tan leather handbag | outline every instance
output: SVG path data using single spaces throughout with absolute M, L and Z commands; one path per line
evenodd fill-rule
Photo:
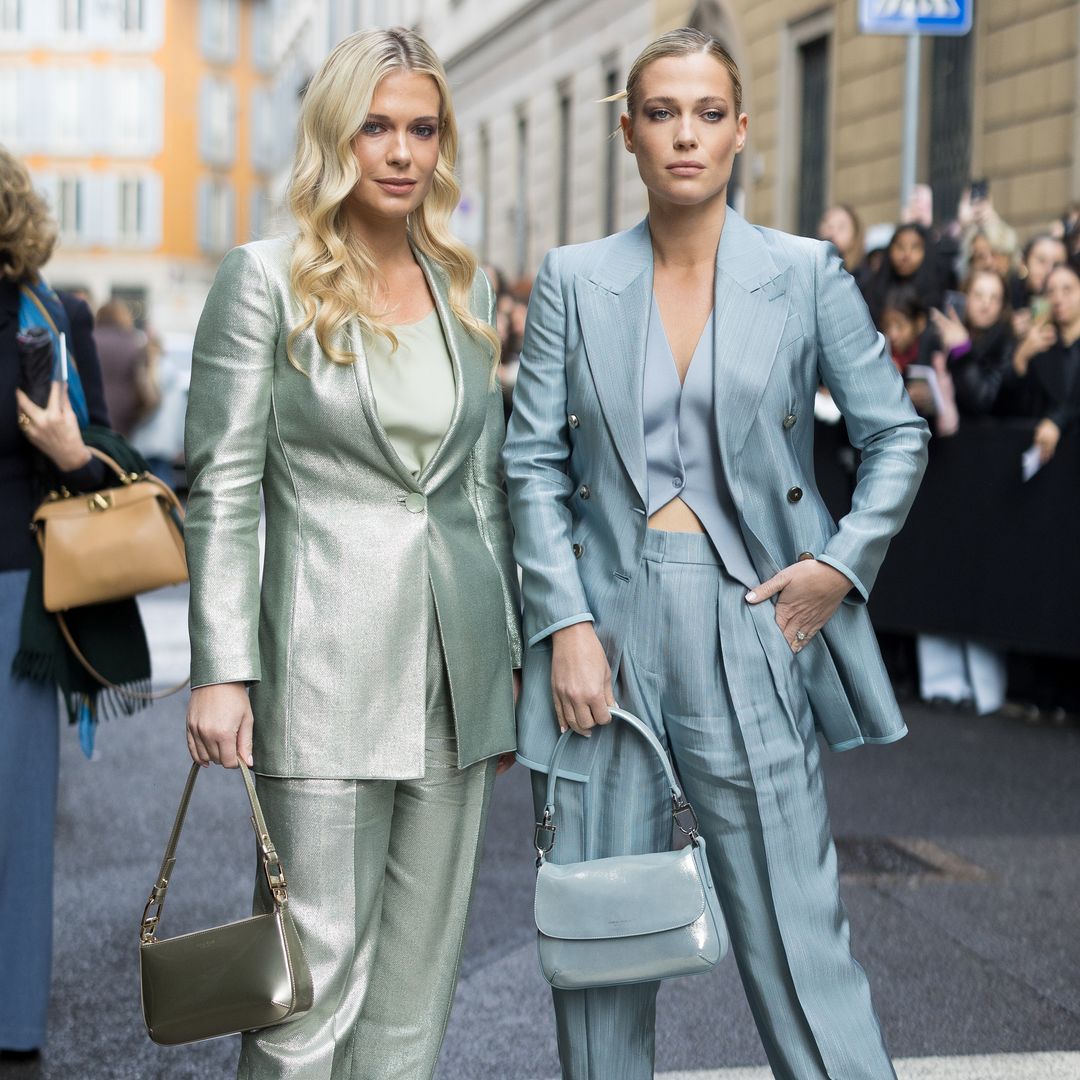
M 52 493 L 39 507 L 32 518 L 44 561 L 44 607 L 50 612 L 131 597 L 167 585 L 179 584 L 188 580 L 184 544 L 172 512 L 183 518 L 183 509 L 174 492 L 150 473 L 138 474 L 125 472 L 113 458 L 90 446 L 90 453 L 116 472 L 121 486 L 84 494 Z
M 251 822 L 255 830 L 273 910 L 238 922 L 158 941 L 156 934 L 190 797 L 201 766 L 192 765 L 157 880 L 145 908 L 140 932 L 140 973 L 143 1017 L 150 1039 L 165 1046 L 192 1042 L 274 1025 L 297 1018 L 310 1009 L 313 1002 L 313 981 L 289 910 L 285 872 L 271 840 L 248 768 L 240 763 L 252 810 Z

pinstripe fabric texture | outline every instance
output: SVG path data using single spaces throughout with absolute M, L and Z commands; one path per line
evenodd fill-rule
M 810 641 L 799 659 L 815 722 L 833 750 L 895 740 L 905 733 L 864 604 L 890 540 L 905 519 L 925 466 L 928 426 L 916 414 L 861 297 L 832 245 L 752 226 L 729 207 L 718 250 L 714 304 L 715 394 L 721 472 L 732 495 L 744 540 L 762 581 L 807 551 L 849 575 L 855 588 L 823 630 Z M 634 584 L 641 570 L 646 527 L 646 478 L 642 393 L 653 262 L 648 222 L 625 233 L 548 253 L 534 284 L 504 458 L 517 561 L 522 568 L 527 646 L 518 716 L 518 756 L 533 768 L 549 760 L 557 733 L 550 695 L 550 633 L 570 623 L 592 618 L 615 673 L 621 660 Z M 830 388 L 862 457 L 852 509 L 837 527 L 816 490 L 813 468 L 813 398 L 821 380 Z
M 895 1076 L 881 1037 L 864 972 L 850 955 L 846 915 L 840 898 L 817 743 L 799 666 L 767 609 L 746 606 L 743 586 L 727 576 L 706 536 L 648 530 L 616 690 L 617 701 L 649 723 L 671 753 L 685 792 L 697 811 L 746 994 L 777 1080 L 892 1080 Z M 557 863 L 662 849 L 670 844 L 671 830 L 664 779 L 659 765 L 634 733 L 616 724 L 590 736 L 595 748 L 591 783 L 566 785 L 560 792 L 560 824 L 552 857 Z M 564 1080 L 645 1080 L 653 1075 L 655 997 L 659 983 L 554 994 Z M 544 775 L 533 772 L 534 796 L 539 814 L 544 802 Z M 697 980 L 699 992 L 708 994 L 708 982 Z

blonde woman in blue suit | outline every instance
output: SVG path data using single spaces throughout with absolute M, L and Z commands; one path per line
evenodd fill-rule
M 552 858 L 562 862 L 664 848 L 671 837 L 662 779 L 634 732 L 608 725 L 613 702 L 646 718 L 669 749 L 700 820 L 744 986 L 774 1074 L 782 1080 L 885 1080 L 894 1076 L 863 971 L 850 954 L 815 728 L 835 750 L 899 739 L 906 731 L 879 656 L 865 603 L 888 544 L 903 523 L 925 466 L 926 425 L 915 413 L 853 281 L 832 245 L 752 226 L 725 204 L 732 163 L 747 137 L 738 69 L 715 39 L 684 28 L 662 36 L 639 57 L 629 74 L 621 133 L 649 192 L 649 217 L 627 233 L 549 253 L 536 277 L 504 458 L 524 591 L 526 652 L 517 756 L 533 770 L 538 813 L 543 804 L 544 770 L 561 729 L 580 732 Z M 565 1080 L 643 1080 L 653 1074 L 656 983 L 553 993 Z M 862 459 L 850 513 L 834 524 L 815 488 L 812 460 L 814 395 L 821 380 L 831 389 Z
M 270 832 L 289 875 L 291 907 L 314 979 L 315 1007 L 293 1023 L 245 1034 L 239 1068 L 244 1080 L 424 1080 L 432 1075 L 448 1018 L 497 758 L 514 750 L 514 687 L 520 654 L 517 578 L 498 456 L 504 432 L 492 290 L 470 254 L 448 231 L 459 191 L 453 173 L 457 136 L 444 70 L 426 42 L 408 30 L 356 33 L 336 46 L 305 91 L 290 193 L 298 235 L 245 245 L 226 256 L 207 301 L 195 342 L 186 439 L 191 488 L 186 534 L 191 582 L 192 693 L 186 732 L 194 760 L 234 767 L 240 757 L 254 768 Z M 260 487 L 266 506 L 265 565 L 259 582 Z M 264 881 L 257 881 L 256 908 L 271 902 Z

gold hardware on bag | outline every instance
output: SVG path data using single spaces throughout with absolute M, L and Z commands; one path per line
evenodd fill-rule
M 104 511 L 113 507 L 113 497 L 109 493 L 102 491 L 98 491 L 87 499 L 88 508 L 92 511 Z

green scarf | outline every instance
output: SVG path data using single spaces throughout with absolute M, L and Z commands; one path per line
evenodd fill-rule
M 71 724 L 88 712 L 91 720 L 117 715 L 130 715 L 150 704 L 106 688 L 91 677 L 71 653 L 60 632 L 56 618 L 43 607 L 43 560 L 36 546 L 21 618 L 20 648 L 12 663 L 12 676 L 56 685 L 61 692 Z M 132 599 L 75 608 L 64 613 L 70 632 L 89 662 L 110 681 L 130 691 L 149 692 L 151 683 L 150 654 L 136 601 Z M 125 471 L 141 473 L 148 469 L 146 461 L 123 438 L 107 428 L 92 425 L 82 430 L 83 441 L 115 459 Z

